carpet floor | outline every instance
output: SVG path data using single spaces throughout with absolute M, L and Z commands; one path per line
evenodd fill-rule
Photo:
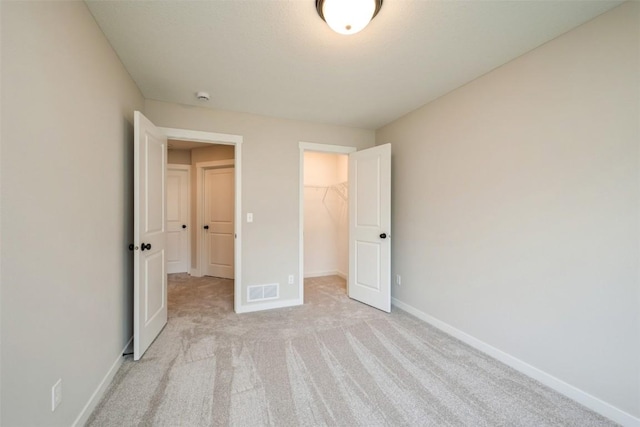
M 89 426 L 470 426 L 607 426 L 615 424 L 548 388 L 398 309 L 387 314 L 352 300 L 346 296 L 344 279 L 333 276 L 305 280 L 305 302 L 303 306 L 239 315 L 233 312 L 233 281 L 212 278 L 193 278 L 185 274 L 169 275 L 169 323 L 140 361 L 134 362 L 129 355 L 88 422 Z

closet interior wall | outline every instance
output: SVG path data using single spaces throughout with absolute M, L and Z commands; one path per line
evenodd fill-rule
M 348 268 L 348 194 L 347 190 L 348 168 L 348 159 L 347 155 L 311 152 L 305 152 L 304 157 L 304 277 L 315 277 L 333 275 L 347 276 Z

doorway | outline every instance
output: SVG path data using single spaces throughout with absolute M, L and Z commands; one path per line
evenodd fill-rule
M 349 226 L 348 205 L 348 154 L 356 151 L 355 147 L 300 142 L 300 212 L 299 275 L 302 279 L 299 284 L 300 300 L 304 302 L 304 278 L 337 275 L 347 279 L 349 275 L 349 258 L 348 235 Z
M 207 240 L 207 233 L 204 210 L 204 170 L 226 167 L 228 173 L 223 181 L 233 183 L 233 188 L 225 193 L 225 214 L 231 214 L 231 219 L 227 215 L 225 233 L 226 247 L 231 249 L 223 255 L 227 266 L 226 275 L 214 274 L 219 277 L 226 277 L 234 280 L 234 311 L 239 312 L 241 299 L 241 238 L 242 224 L 240 220 L 241 204 L 241 158 L 242 136 L 168 128 L 161 128 L 168 138 L 168 164 L 180 164 L 189 168 L 190 173 L 189 186 L 189 220 L 186 226 L 189 243 L 189 252 L 188 273 L 195 277 L 211 274 L 204 270 L 203 253 Z
M 304 152 L 304 278 L 328 276 L 336 275 L 346 279 L 348 274 L 348 157 L 343 154 L 314 152 Z
M 208 144 L 191 141 L 168 140 L 168 178 L 167 189 L 167 217 L 169 232 L 167 238 L 168 253 L 167 264 L 168 272 L 187 272 L 195 277 L 210 276 L 230 279 L 234 279 L 234 204 L 235 194 L 234 175 L 235 151 L 233 146 L 221 144 Z M 179 270 L 169 268 L 177 264 L 175 260 L 189 256 L 187 266 Z M 189 193 L 188 206 L 184 206 L 184 192 Z M 188 255 L 184 253 L 188 244 Z M 177 217 L 184 218 L 189 217 L 178 221 Z

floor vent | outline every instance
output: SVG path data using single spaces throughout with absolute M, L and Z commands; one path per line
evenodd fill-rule
M 248 287 L 248 295 L 247 302 L 270 300 L 279 298 L 279 284 L 275 284 L 255 285 Z

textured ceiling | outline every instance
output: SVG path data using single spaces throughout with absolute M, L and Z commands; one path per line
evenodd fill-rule
M 334 33 L 317 15 L 314 0 L 125 1 L 86 1 L 91 12 L 146 98 L 150 99 L 293 119 L 375 129 L 462 85 L 616 6 L 621 1 L 523 1 L 385 0 L 380 13 L 361 33 L 345 36 Z M 211 101 L 204 103 L 194 98 L 197 90 L 211 93 Z

